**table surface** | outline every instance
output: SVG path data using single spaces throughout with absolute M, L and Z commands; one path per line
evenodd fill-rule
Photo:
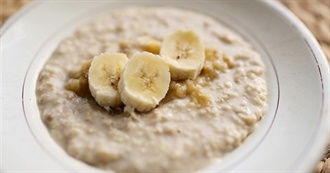
M 329 62 L 330 62 L 330 0 L 278 0 L 294 13 L 297 17 L 301 19 L 314 35 L 317 39 Z M 22 7 L 27 4 L 31 0 L 0 0 L 0 26 L 13 14 Z M 325 152 L 323 159 L 316 165 L 315 172 L 318 173 L 330 173 L 330 144 Z

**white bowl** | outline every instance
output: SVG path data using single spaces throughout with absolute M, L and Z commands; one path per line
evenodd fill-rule
M 160 1 L 36 1 L 29 4 L 5 23 L 1 30 L 1 63 L 2 69 L 1 83 L 2 91 L 1 95 L 2 109 L 1 123 L 2 127 L 1 136 L 1 171 L 6 172 L 22 171 L 37 172 L 57 171 L 66 172 L 95 172 L 102 171 L 87 165 L 67 155 L 53 140 L 49 135 L 47 130 L 41 121 L 36 102 L 35 89 L 37 76 L 43 65 L 61 40 L 69 33 L 82 23 L 104 12 L 117 8 L 130 5 L 166 5 L 175 6 L 200 12 L 212 16 L 247 39 L 262 56 L 267 68 L 267 76 L 270 92 L 269 101 L 270 109 L 254 133 L 239 147 L 223 159 L 221 163 L 212 165 L 201 172 L 307 172 L 312 170 L 321 157 L 329 138 L 329 69 L 326 59 L 314 37 L 295 16 L 275 1 L 169 1 Z

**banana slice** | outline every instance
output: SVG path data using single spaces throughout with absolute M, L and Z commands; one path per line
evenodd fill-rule
M 159 103 L 165 96 L 169 88 L 170 80 L 171 80 L 170 75 L 169 68 L 165 61 L 159 56 L 146 52 L 138 53 L 133 55 L 127 64 L 123 72 L 119 81 L 118 87 L 122 101 L 126 105 L 133 107 L 137 110 L 141 112 L 146 112 L 156 107 Z
M 127 55 L 120 53 L 105 53 L 98 56 L 94 57 L 89 70 L 89 88 L 92 95 L 98 104 L 108 110 L 112 107 L 116 107 L 122 104 L 118 90 L 118 83 L 121 74 L 125 66 L 128 61 Z
M 171 76 L 172 80 L 191 79 L 195 79 L 200 72 L 203 66 L 205 58 L 205 49 L 203 41 L 199 37 L 195 32 L 191 31 L 186 31 L 180 30 L 165 38 L 161 46 L 160 55 L 165 58 L 167 63 L 169 64 Z

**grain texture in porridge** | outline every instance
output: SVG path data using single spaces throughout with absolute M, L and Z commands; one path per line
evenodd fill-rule
M 61 147 L 71 156 L 96 167 L 121 173 L 128 172 L 159 172 L 182 171 L 189 172 L 202 169 L 218 159 L 222 158 L 228 153 L 240 145 L 253 130 L 256 124 L 265 113 L 267 106 L 267 84 L 265 78 L 265 68 L 259 55 L 247 43 L 234 33 L 207 16 L 179 9 L 167 7 L 132 7 L 115 11 L 105 14 L 82 26 L 75 32 L 63 40 L 42 69 L 38 78 L 36 91 L 40 115 L 50 134 Z M 198 33 L 205 43 L 205 63 L 200 75 L 194 80 L 172 81 L 167 95 L 155 109 L 147 113 L 139 113 L 128 107 L 120 107 L 109 112 L 98 106 L 86 88 L 88 84 L 85 71 L 89 68 L 90 59 L 102 52 L 121 52 L 127 54 L 129 58 L 136 52 L 147 51 L 158 54 L 161 42 L 165 37 L 179 29 L 190 29 Z

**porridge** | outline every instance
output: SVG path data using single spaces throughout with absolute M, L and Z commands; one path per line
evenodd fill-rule
M 167 7 L 130 7 L 109 13 L 99 17 L 77 29 L 74 33 L 63 40 L 41 70 L 37 83 L 36 94 L 41 118 L 56 142 L 71 156 L 93 166 L 103 169 L 121 173 L 128 172 L 171 172 L 179 171 L 190 172 L 202 169 L 223 157 L 242 143 L 250 133 L 254 131 L 255 126 L 265 113 L 267 108 L 267 84 L 265 78 L 265 67 L 259 55 L 253 50 L 251 46 L 234 33 L 207 16 L 179 9 Z M 171 80 L 168 84 L 166 95 L 155 108 L 145 111 L 138 111 L 132 107 L 119 102 L 116 106 L 106 107 L 102 106 L 89 87 L 89 74 L 93 65 L 92 58 L 103 53 L 120 53 L 120 56 L 127 56 L 129 60 L 139 52 L 148 52 L 154 56 L 161 55 L 162 43 L 167 36 L 178 30 L 193 30 L 201 39 L 205 47 L 203 54 L 205 58 L 198 74 L 191 78 Z

